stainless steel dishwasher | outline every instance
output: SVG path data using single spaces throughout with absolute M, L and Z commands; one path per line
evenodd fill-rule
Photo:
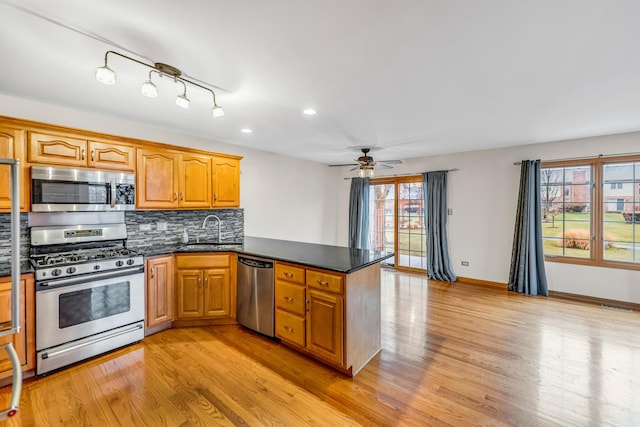
M 237 297 L 236 316 L 239 323 L 248 328 L 270 337 L 274 337 L 274 263 L 270 260 L 244 256 L 238 256 L 237 271 Z

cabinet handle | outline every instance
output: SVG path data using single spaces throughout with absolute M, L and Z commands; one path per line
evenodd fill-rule
M 181 192 L 180 195 L 180 200 L 184 200 L 184 192 Z
M 155 268 L 151 268 L 151 278 L 154 278 L 155 276 Z
M 289 327 L 288 325 L 284 325 L 283 328 L 289 332 L 293 332 L 293 328 Z
M 208 287 L 208 279 L 209 278 L 205 277 L 204 282 L 204 286 L 205 288 Z
M 290 278 L 294 277 L 293 276 L 293 274 L 288 272 L 284 272 L 285 277 Z
M 217 201 L 217 194 L 214 192 L 213 194 L 214 202 Z
M 310 310 L 310 302 L 307 298 L 305 301 L 306 307 L 306 311 L 309 312 Z
M 287 301 L 293 302 L 294 298 L 293 297 L 285 296 L 284 295 L 284 299 Z
M 81 152 L 81 160 L 85 160 L 85 149 L 82 149 Z
M 196 286 L 200 287 L 201 286 L 201 282 L 202 280 L 199 276 L 198 281 L 198 285 Z
M 91 159 L 92 162 L 95 160 L 94 151 L 95 150 L 91 150 L 91 155 L 90 153 Z
M 174 194 L 174 201 L 177 201 L 178 197 L 178 193 L 176 191 Z
M 317 282 L 320 285 L 326 287 L 330 284 L 326 281 L 318 279 Z

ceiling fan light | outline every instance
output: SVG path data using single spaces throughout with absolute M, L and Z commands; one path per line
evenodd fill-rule
M 95 75 L 98 82 L 108 85 L 114 85 L 116 78 L 116 73 L 106 65 L 100 67 L 96 67 L 96 71 Z
M 158 91 L 157 86 L 150 80 L 148 80 L 143 83 L 141 87 L 141 94 L 147 97 L 154 98 L 158 96 Z
M 190 100 L 187 98 L 186 93 L 185 94 L 177 96 L 176 101 L 176 105 L 182 108 L 187 109 L 188 109 L 190 104 Z
M 211 111 L 213 118 L 218 118 L 223 116 L 224 115 L 224 111 L 221 106 L 215 105 L 214 106 Z

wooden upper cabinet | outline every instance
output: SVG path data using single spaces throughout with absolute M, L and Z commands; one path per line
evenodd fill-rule
M 238 159 L 223 157 L 213 157 L 213 163 L 213 207 L 240 207 L 240 160 Z
M 179 206 L 187 208 L 207 208 L 211 207 L 212 194 L 211 189 L 211 170 L 212 160 L 210 156 L 187 153 L 182 153 L 179 158 L 178 165 L 179 169 L 178 173 L 179 185 Z
M 21 162 L 20 167 L 20 210 L 27 210 L 26 201 L 28 198 L 26 196 L 29 192 L 30 184 L 23 154 L 23 141 L 24 131 L 0 127 L 0 158 L 20 159 Z M 9 165 L 0 165 L 0 195 L 0 212 L 11 210 L 11 187 L 10 185 L 11 169 Z
M 61 136 L 36 133 L 29 133 L 28 156 L 28 161 L 34 163 L 53 164 L 57 165 L 87 167 L 87 140 Z
M 178 159 L 176 153 L 160 150 L 142 149 L 138 149 L 137 158 L 137 171 L 136 180 L 137 208 L 173 208 L 178 207 L 178 169 L 177 165 Z
M 42 164 L 98 168 L 99 169 L 109 169 L 129 171 L 135 171 L 136 162 L 135 157 L 135 148 L 131 145 L 114 143 L 105 141 L 98 141 L 59 135 L 52 135 L 30 132 L 29 136 L 28 153 L 29 162 Z
M 89 153 L 88 166 L 103 169 L 110 169 L 135 171 L 136 163 L 136 157 L 135 148 L 130 145 L 123 145 L 89 140 L 88 145 Z

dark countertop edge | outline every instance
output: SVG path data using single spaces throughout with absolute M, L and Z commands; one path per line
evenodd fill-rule
M 387 259 L 394 256 L 393 252 L 384 254 L 372 260 L 363 263 L 355 267 L 347 269 L 338 268 L 327 265 L 294 259 L 285 258 L 259 252 L 254 252 L 240 248 L 222 248 L 218 250 L 208 250 L 204 251 L 196 250 L 184 250 L 180 248 L 185 245 L 173 245 L 162 247 L 155 247 L 147 249 L 143 248 L 131 248 L 142 253 L 146 259 L 152 258 L 165 255 L 180 254 L 193 254 L 200 253 L 204 254 L 223 253 L 234 253 L 266 259 L 294 264 L 302 265 L 308 267 L 337 272 L 345 274 L 349 274 Z M 324 246 L 328 245 L 290 241 L 291 243 Z M 276 240 L 281 243 L 285 243 L 289 241 L 273 239 L 266 240 Z M 339 249 L 345 247 L 335 247 Z

